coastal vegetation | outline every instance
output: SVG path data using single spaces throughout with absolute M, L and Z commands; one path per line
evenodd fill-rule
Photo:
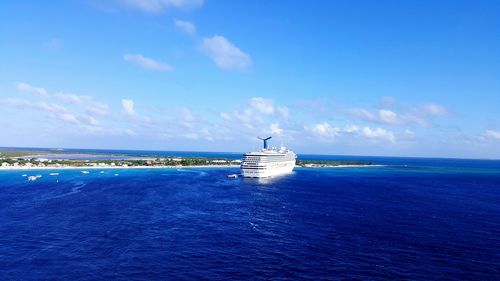
M 151 159 L 110 160 L 72 160 L 31 158 L 15 157 L 10 157 L 8 158 L 0 158 L 0 165 L 3 167 L 24 167 L 28 168 L 33 167 L 52 167 L 56 168 L 63 167 L 174 167 L 197 166 L 211 166 L 234 165 L 238 165 L 241 160 L 235 160 L 219 158 L 213 158 L 192 157 L 186 158 L 170 157 Z
M 55 150 L 7 149 L 0 149 L 0 166 L 4 167 L 21 168 L 54 167 L 52 168 L 69 167 L 179 167 L 202 166 L 224 166 L 231 165 L 236 166 L 240 164 L 241 160 L 237 159 L 196 157 L 189 157 L 149 155 L 145 156 L 135 155 L 121 155 L 109 153 L 100 153 L 101 157 L 110 156 L 109 160 L 103 159 L 99 160 L 91 158 L 97 153 L 77 152 L 71 152 L 71 154 L 78 154 L 82 155 L 81 159 L 76 159 L 72 160 L 64 159 L 68 154 L 68 152 Z M 307 160 L 297 159 L 296 166 L 312 168 L 319 167 L 358 166 L 367 166 L 374 164 L 367 161 L 343 160 Z M 124 159 L 112 159 L 117 156 L 124 156 Z M 86 154 L 90 157 L 85 158 Z
M 296 164 L 297 166 L 306 167 L 327 167 L 348 166 L 364 166 L 375 165 L 371 162 L 367 161 L 341 160 L 305 160 L 297 159 Z

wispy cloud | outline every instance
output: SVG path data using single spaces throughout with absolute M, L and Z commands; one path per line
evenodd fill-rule
M 133 8 L 136 8 L 149 13 L 158 13 L 168 8 L 175 8 L 182 9 L 199 7 L 203 5 L 204 0 L 120 0 L 125 4 Z
M 54 96 L 57 98 L 61 99 L 64 102 L 71 104 L 81 104 L 87 102 L 88 102 L 92 99 L 91 98 L 90 96 L 85 96 L 73 94 L 66 94 L 61 92 L 57 92 Z
M 434 103 L 427 103 L 422 107 L 425 113 L 426 113 L 433 116 L 445 116 L 450 115 L 450 113 L 444 106 Z
M 286 119 L 290 117 L 290 111 L 288 107 L 284 106 L 278 106 L 276 109 L 279 114 L 284 118 Z
M 124 60 L 130 62 L 136 63 L 144 68 L 151 70 L 165 72 L 169 72 L 173 71 L 173 67 L 166 63 L 161 62 L 151 58 L 146 57 L 140 54 L 125 54 L 124 56 Z
M 63 106 L 55 103 L 41 102 L 31 102 L 27 100 L 21 99 L 4 99 L 0 101 L 0 105 L 3 105 L 15 108 L 24 109 L 29 109 L 42 111 L 47 113 L 49 117 L 68 123 L 76 125 L 87 126 L 97 126 L 98 124 L 97 120 L 91 116 L 83 115 L 78 116 Z
M 220 117 L 224 119 L 225 120 L 231 120 L 232 118 L 230 114 L 225 112 L 220 112 Z
M 340 135 L 341 130 L 339 128 L 331 126 L 329 123 L 325 122 L 320 122 L 322 123 L 318 123 L 311 126 L 305 126 L 305 130 L 310 132 L 316 137 L 318 137 L 322 139 L 326 139 L 330 140 Z
M 265 114 L 268 115 L 275 113 L 274 102 L 273 100 L 260 97 L 254 97 L 252 98 L 251 98 L 249 103 L 251 107 L 252 108 L 259 113 Z
M 416 124 L 423 127 L 428 126 L 431 121 L 437 117 L 450 116 L 450 112 L 443 106 L 435 103 L 428 103 L 421 105 L 412 105 L 414 106 L 403 105 L 399 106 L 396 100 L 392 98 L 385 98 L 382 102 L 383 105 L 400 107 L 398 112 L 391 109 L 385 108 L 380 109 L 374 112 L 361 108 L 356 108 L 347 110 L 347 113 L 352 116 L 362 120 L 377 123 L 391 125 L 401 125 Z
M 371 129 L 373 128 L 368 127 L 364 127 L 358 131 L 355 130 L 354 132 L 359 134 L 367 138 L 374 139 L 380 139 L 388 141 L 392 143 L 395 143 L 395 138 L 394 133 L 385 129 L 379 128 Z
M 129 120 L 133 121 L 136 125 L 145 126 L 147 127 L 152 125 L 152 120 L 151 118 L 137 113 L 136 109 L 135 108 L 135 102 L 131 99 L 122 99 L 121 102 L 123 112 L 129 119 Z
M 34 93 L 41 96 L 46 96 L 47 94 L 47 90 L 44 88 L 40 87 L 36 87 L 24 82 L 20 82 L 16 84 L 17 89 L 20 91 L 32 93 Z
M 92 116 L 107 116 L 109 113 L 109 107 L 107 104 L 99 102 L 93 102 L 91 105 L 87 106 L 86 110 L 87 114 L 91 115 Z
M 47 41 L 46 41 L 42 44 L 43 48 L 50 50 L 58 50 L 62 48 L 63 46 L 63 42 L 61 39 L 57 38 L 53 38 Z
M 90 116 L 101 116 L 99 117 L 107 116 L 109 112 L 108 113 L 109 106 L 104 103 L 96 101 L 90 96 L 71 94 L 66 94 L 61 92 L 57 92 L 54 96 L 62 101 L 67 104 L 77 105 L 81 105 L 86 106 L 86 113 Z
M 364 109 L 360 108 L 348 110 L 349 114 L 362 120 L 372 122 L 391 125 L 401 125 L 415 123 L 424 127 L 427 123 L 425 119 L 411 114 L 399 114 L 391 110 L 385 109 L 381 109 L 374 113 Z
M 214 61 L 217 66 L 223 69 L 230 70 L 236 69 L 239 70 L 247 69 L 251 64 L 251 59 L 249 55 L 245 53 L 226 39 L 224 36 L 215 35 L 209 38 L 204 38 L 201 48 L 203 52 L 207 55 Z
M 174 22 L 175 26 L 179 29 L 191 35 L 197 34 L 196 33 L 196 28 L 194 24 L 188 21 L 181 20 L 175 19 Z
M 383 140 L 392 143 L 396 143 L 396 138 L 393 132 L 382 128 L 359 127 L 355 125 L 349 125 L 344 128 L 341 128 L 333 126 L 327 122 L 320 122 L 322 123 L 317 123 L 311 126 L 306 126 L 304 127 L 306 131 L 310 132 L 313 136 L 326 141 L 331 141 L 338 137 L 348 135 L 353 135 L 370 139 L 377 140 Z
M 136 113 L 134 107 L 134 101 L 129 99 L 122 99 L 121 102 L 123 110 L 127 116 L 132 117 L 136 116 Z
M 255 125 L 261 124 L 265 121 L 270 123 L 273 122 L 283 121 L 289 117 L 290 111 L 286 106 L 276 106 L 274 100 L 268 98 L 260 97 L 252 97 L 247 101 L 247 105 L 243 108 L 238 110 L 233 111 L 232 113 L 222 112 L 219 113 L 220 117 L 225 120 L 235 120 L 240 121 L 242 125 L 248 129 L 252 129 Z
M 283 134 L 284 130 L 280 127 L 279 123 L 274 123 L 270 125 L 268 130 L 271 135 L 281 136 Z
M 500 140 L 500 131 L 490 130 L 486 130 L 484 134 L 485 137 L 489 139 Z

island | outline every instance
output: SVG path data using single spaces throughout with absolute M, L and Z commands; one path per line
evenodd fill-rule
M 157 155 L 133 155 L 109 153 L 89 152 L 80 152 L 57 150 L 15 149 L 0 149 L 0 169 L 54 169 L 77 168 L 170 168 L 193 167 L 231 167 L 236 168 L 240 166 L 242 160 L 217 157 L 188 157 Z M 373 166 L 375 163 L 364 161 L 336 160 L 307 160 L 297 159 L 296 167 L 313 168 L 344 167 L 367 166 Z
M 340 167 L 354 167 L 373 166 L 377 166 L 372 162 L 367 161 L 345 160 L 307 160 L 297 159 L 296 164 L 296 166 L 304 167 L 309 168 L 317 168 Z

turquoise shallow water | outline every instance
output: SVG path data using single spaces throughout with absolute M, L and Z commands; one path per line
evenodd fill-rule
M 50 171 L 0 171 L 0 280 L 66 279 L 85 280 L 102 280 L 229 279 L 233 280 L 264 279 L 304 279 L 308 280 L 353 278 L 366 279 L 441 279 L 495 280 L 500 272 L 500 161 L 397 158 L 373 158 L 376 162 L 387 166 L 363 168 L 296 169 L 292 175 L 266 180 L 244 179 L 226 179 L 228 173 L 237 173 L 238 169 L 217 168 L 203 169 L 138 169 L 90 170 L 90 174 L 83 174 L 78 170 L 59 170 L 59 176 L 49 176 Z M 36 182 L 28 182 L 22 174 L 43 176 Z

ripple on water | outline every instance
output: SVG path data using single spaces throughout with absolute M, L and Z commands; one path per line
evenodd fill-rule
M 21 173 L 0 173 L 0 234 L 0 280 L 67 279 L 173 280 L 184 279 L 244 280 L 295 279 L 442 279 L 494 280 L 498 276 L 500 224 L 500 175 L 493 173 L 470 173 L 440 172 L 394 167 L 379 167 L 371 169 L 297 169 L 292 175 L 264 180 L 243 179 L 227 179 L 225 175 L 237 172 L 233 169 L 184 169 L 180 171 L 159 169 L 129 170 L 111 171 L 105 174 L 95 173 L 84 175 L 78 172 L 65 171 L 58 177 L 44 177 L 33 183 L 28 183 Z

